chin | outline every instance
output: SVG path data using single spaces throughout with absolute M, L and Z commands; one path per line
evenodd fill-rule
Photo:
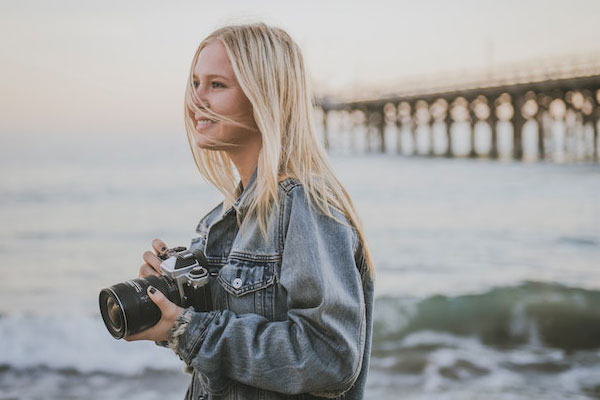
M 207 150 L 222 150 L 222 146 L 214 142 L 206 137 L 205 134 L 200 133 L 196 132 L 198 133 L 194 136 L 194 144 L 197 148 Z

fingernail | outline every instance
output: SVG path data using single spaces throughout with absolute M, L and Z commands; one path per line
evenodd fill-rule
M 154 294 L 156 292 L 156 288 L 152 286 L 150 286 L 149 289 L 150 293 Z

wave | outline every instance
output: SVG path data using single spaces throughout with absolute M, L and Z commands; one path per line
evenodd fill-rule
M 421 372 L 430 361 L 423 356 L 441 349 L 461 349 L 471 353 L 490 351 L 499 352 L 524 345 L 542 348 L 546 354 L 554 351 L 589 350 L 600 349 L 600 291 L 571 288 L 555 284 L 528 282 L 518 286 L 496 288 L 484 293 L 455 296 L 434 296 L 422 299 L 378 298 L 375 305 L 374 362 L 384 365 L 393 353 L 391 370 L 412 374 Z M 183 366 L 180 360 L 169 350 L 146 341 L 134 342 L 113 339 L 106 330 L 99 315 L 38 316 L 34 315 L 0 315 L 0 335 L 3 344 L 0 353 L 0 365 L 13 371 L 46 368 L 63 373 L 108 373 L 123 376 L 138 376 L 147 374 L 149 370 L 180 372 Z M 559 370 L 573 364 L 568 360 L 547 360 L 540 356 L 531 355 L 527 362 L 514 363 L 514 369 Z M 459 362 L 456 369 L 478 375 L 485 372 L 478 367 Z M 512 360 L 505 361 L 509 367 Z M 458 372 L 447 371 L 451 375 Z
M 421 299 L 379 298 L 376 304 L 374 341 L 370 372 L 370 382 L 387 388 L 408 398 L 430 399 L 445 398 L 481 398 L 481 392 L 489 398 L 533 399 L 579 399 L 598 398 L 600 391 L 600 291 L 571 288 L 556 284 L 535 282 L 526 282 L 518 286 L 500 287 L 478 294 L 451 296 L 433 296 Z
M 168 349 L 162 348 L 149 341 L 129 342 L 112 338 L 106 329 L 100 316 L 79 316 L 67 315 L 63 317 L 51 316 L 6 315 L 0 318 L 0 336 L 2 340 L 2 349 L 0 353 L 0 365 L 10 369 L 25 370 L 42 367 L 65 373 L 83 373 L 104 372 L 122 375 L 133 376 L 144 374 L 149 369 L 158 369 L 174 371 L 182 370 L 182 365 L 178 358 Z
M 557 239 L 557 243 L 562 243 L 569 244 L 577 246 L 596 246 L 600 245 L 600 241 L 596 238 L 591 236 L 562 236 Z
M 463 295 L 453 297 L 438 295 L 422 299 L 402 299 L 391 297 L 379 298 L 376 304 L 374 337 L 376 341 L 397 341 L 416 331 L 427 331 L 440 332 L 463 336 L 476 336 L 483 344 L 500 347 L 531 344 L 566 350 L 600 349 L 600 290 L 591 290 L 568 287 L 559 284 L 536 282 L 526 282 L 518 286 L 494 288 L 484 293 Z

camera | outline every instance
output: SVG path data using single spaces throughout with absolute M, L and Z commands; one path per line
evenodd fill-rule
M 100 291 L 99 302 L 101 314 L 106 327 L 114 338 L 119 339 L 136 333 L 155 325 L 161 318 L 161 311 L 148 296 L 147 289 L 150 285 L 161 291 L 170 301 L 184 308 L 193 306 L 196 311 L 210 311 L 212 303 L 206 259 L 200 251 L 191 252 L 184 247 L 176 247 L 167 250 L 166 254 L 158 256 L 164 261 L 160 264 L 162 276 L 158 277 L 153 275 L 116 284 Z

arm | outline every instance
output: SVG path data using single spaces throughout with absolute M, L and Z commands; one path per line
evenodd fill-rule
M 329 396 L 337 395 L 349 389 L 359 374 L 364 349 L 365 309 L 360 276 L 355 264 L 354 255 L 356 236 L 352 229 L 314 211 L 309 205 L 300 187 L 296 187 L 288 194 L 285 214 L 290 216 L 285 235 L 280 281 L 281 286 L 287 291 L 288 319 L 283 321 L 270 321 L 256 314 L 237 315 L 227 310 L 202 313 L 188 309 L 178 320 L 169 339 L 170 346 L 189 365 L 201 372 L 208 380 L 207 387 L 216 393 L 227 389 L 228 378 L 263 389 L 292 394 L 311 392 Z

